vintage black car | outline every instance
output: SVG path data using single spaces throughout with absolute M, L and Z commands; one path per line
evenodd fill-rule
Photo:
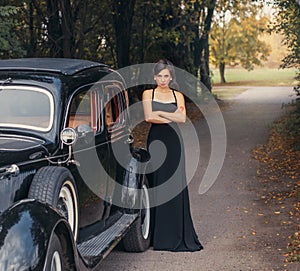
M 146 150 L 135 147 L 130 128 L 129 104 L 126 85 L 121 75 L 106 65 L 85 60 L 50 58 L 25 58 L 0 61 L 0 243 L 0 271 L 40 270 L 93 270 L 121 240 L 126 251 L 145 251 L 149 246 L 151 238 L 148 184 L 144 172 L 150 155 Z

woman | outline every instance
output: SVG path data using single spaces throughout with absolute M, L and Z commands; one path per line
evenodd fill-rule
M 148 136 L 147 145 L 151 155 L 151 162 L 153 169 L 149 179 L 153 188 L 157 187 L 154 197 L 154 204 L 156 207 L 152 209 L 153 219 L 153 249 L 157 250 L 178 251 L 197 251 L 203 248 L 199 241 L 194 228 L 190 212 L 189 198 L 186 180 L 183 141 L 177 123 L 184 123 L 186 119 L 186 112 L 184 96 L 178 91 L 171 88 L 171 83 L 177 85 L 175 78 L 175 73 L 172 63 L 166 60 L 159 60 L 154 67 L 154 78 L 157 86 L 153 89 L 148 89 L 143 92 L 143 104 L 145 120 L 151 123 L 151 127 Z M 170 190 L 175 191 L 173 196 L 163 201 L 163 196 L 168 197 L 166 191 Z M 159 187 L 164 185 L 171 188 L 163 192 Z M 161 164 L 155 162 L 159 160 L 162 155 L 165 158 Z M 165 149 L 165 156 L 162 154 Z M 177 190 L 172 189 L 176 186 Z M 159 142 L 163 144 L 156 144 Z

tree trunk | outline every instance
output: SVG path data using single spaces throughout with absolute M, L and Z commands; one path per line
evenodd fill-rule
M 61 27 L 59 13 L 59 5 L 58 0 L 51 0 L 47 1 L 47 7 L 48 23 L 47 28 L 48 36 L 47 34 L 48 40 L 48 45 L 50 57 L 62 57 L 63 55 L 63 51 L 61 45 Z
M 130 60 L 129 56 L 130 51 L 131 33 L 132 21 L 134 13 L 135 0 L 122 1 L 118 0 L 114 0 L 113 3 L 114 15 L 113 20 L 114 18 L 114 24 L 116 39 L 116 47 L 118 67 L 119 68 L 125 67 L 130 65 Z
M 78 11 L 74 11 L 79 13 L 79 19 L 80 23 L 78 27 L 78 34 L 77 46 L 77 51 L 75 57 L 81 59 L 79 58 L 83 58 L 84 52 L 84 43 L 85 35 L 86 19 L 86 15 L 88 11 L 87 8 L 87 1 L 83 1 L 85 2 L 82 2 Z
M 225 63 L 220 63 L 219 65 L 220 79 L 220 83 L 224 83 L 224 84 L 226 83 L 225 76 Z
M 199 1 L 196 1 L 194 4 L 194 9 L 198 11 L 197 18 L 197 22 L 196 27 L 193 28 L 194 33 L 195 31 L 195 36 L 193 44 L 193 54 L 194 72 L 193 70 L 194 75 L 198 78 L 200 70 L 201 60 L 201 54 L 200 35 L 199 30 L 200 18 L 201 10 Z
M 75 23 L 73 22 L 73 18 L 71 5 L 70 0 L 61 0 L 61 4 L 62 20 L 61 24 L 62 34 L 62 45 L 63 57 L 69 58 L 74 57 L 74 36 L 73 31 Z
M 197 2 L 200 8 L 200 13 L 204 14 L 207 8 L 207 13 L 205 17 L 203 30 L 202 28 L 200 34 L 198 28 L 197 30 L 195 46 L 195 56 L 194 61 L 196 69 L 200 72 L 200 79 L 202 83 L 206 86 L 209 91 L 212 89 L 210 77 L 209 60 L 209 32 L 210 32 L 213 15 L 216 3 L 216 0 L 212 0 L 207 3 L 203 2 Z M 200 16 L 199 18 L 199 24 L 200 22 Z
M 208 35 L 206 35 L 202 40 L 201 38 L 202 48 L 201 63 L 200 67 L 200 71 L 201 81 L 207 88 L 210 92 L 212 89 L 210 76 L 209 61 L 209 52 Z
M 28 57 L 32 57 L 35 56 L 36 48 L 35 36 L 34 29 L 34 9 L 32 1 L 29 1 L 29 46 L 27 54 Z
M 144 50 L 145 46 L 145 30 L 147 14 L 147 3 L 144 3 L 143 6 L 142 18 L 141 29 L 140 36 L 141 34 L 141 40 L 140 44 L 141 46 L 139 52 L 139 61 L 140 63 L 144 63 L 145 54 Z

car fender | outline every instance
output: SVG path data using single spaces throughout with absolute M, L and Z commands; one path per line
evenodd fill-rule
M 48 246 L 51 236 L 56 229 L 60 235 L 64 233 L 64 239 L 69 233 L 69 237 L 72 236 L 70 228 L 64 218 L 54 209 L 50 206 L 42 203 L 36 200 L 31 200 L 27 199 L 19 202 L 14 205 L 1 214 L 0 219 L 0 271 L 27 270 L 43 270 L 45 264 Z M 68 246 L 72 245 L 73 252 L 77 250 L 74 249 L 74 241 L 68 244 Z M 65 231 L 70 231 L 67 235 Z
M 142 148 L 134 148 L 131 152 L 132 155 L 128 163 L 124 172 L 123 178 L 122 195 L 121 199 L 124 206 L 128 209 L 136 209 L 136 210 L 140 208 L 139 193 L 138 193 L 142 186 L 142 177 L 145 173 L 146 168 L 147 164 L 150 159 L 150 155 L 148 151 Z

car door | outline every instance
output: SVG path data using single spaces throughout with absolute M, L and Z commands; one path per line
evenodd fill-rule
M 78 133 L 78 139 L 73 148 L 74 158 L 77 164 L 75 172 L 78 188 L 81 213 L 91 213 L 86 220 L 81 222 L 81 227 L 91 224 L 106 217 L 106 205 L 108 174 L 109 169 L 108 162 L 109 152 L 106 133 L 104 127 L 103 104 L 104 106 L 103 95 L 103 89 L 102 84 L 95 84 L 88 86 L 78 90 L 71 100 L 67 126 L 75 129 Z
M 110 180 L 107 192 L 107 197 L 112 201 L 114 205 L 121 206 L 122 189 L 124 174 L 126 168 L 131 157 L 130 149 L 133 142 L 129 127 L 128 102 L 128 98 L 127 93 L 120 81 L 108 82 L 104 87 L 105 107 L 105 128 L 107 131 L 109 155 L 109 168 Z

